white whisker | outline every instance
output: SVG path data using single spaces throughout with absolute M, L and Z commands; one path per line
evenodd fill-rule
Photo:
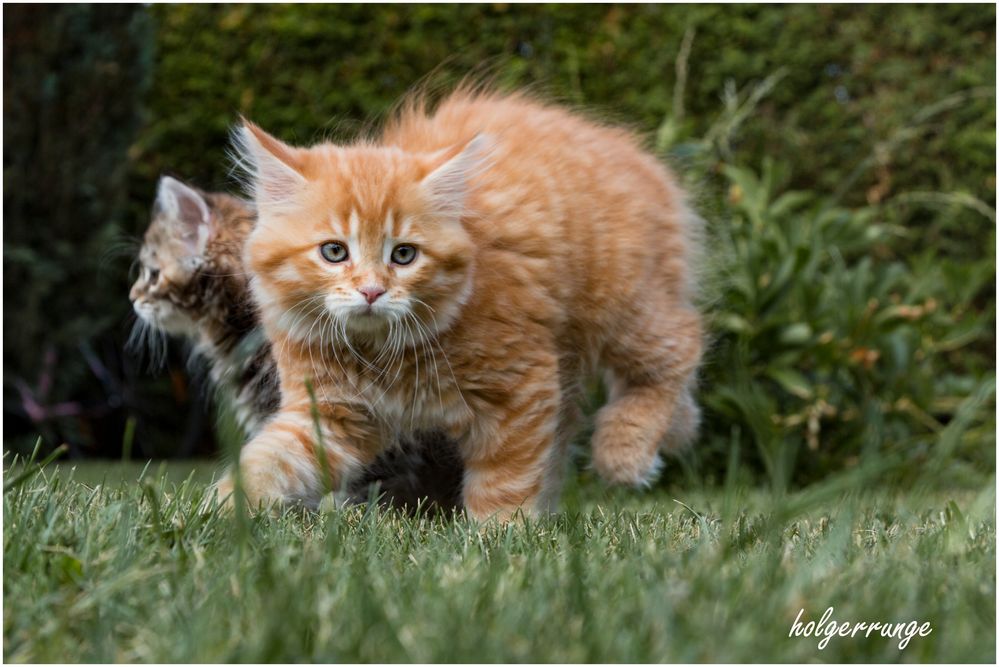
M 430 339 L 431 343 L 437 347 L 448 367 L 454 386 L 466 409 L 471 415 L 473 412 L 465 399 L 454 374 L 453 369 L 445 352 L 437 339 L 436 335 L 431 335 Z

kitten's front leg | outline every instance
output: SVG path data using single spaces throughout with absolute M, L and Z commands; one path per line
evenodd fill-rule
M 375 454 L 368 431 L 362 424 L 363 418 L 352 415 L 348 418 L 325 415 L 319 418 L 322 429 L 321 445 L 317 440 L 317 428 L 308 406 L 284 408 L 242 449 L 239 462 L 242 488 L 251 508 L 272 504 L 299 504 L 314 509 L 325 494 L 344 487 Z
M 561 398 L 555 367 L 533 366 L 530 376 L 515 384 L 520 392 L 489 407 L 495 412 L 487 419 L 478 421 L 462 441 L 462 455 L 464 462 L 463 503 L 467 512 L 476 519 L 494 518 L 505 521 L 519 509 L 530 516 L 551 510 L 561 484 L 563 450 L 556 443 Z

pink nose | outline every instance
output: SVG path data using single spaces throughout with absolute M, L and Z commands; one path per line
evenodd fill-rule
M 365 286 L 357 289 L 365 298 L 368 304 L 373 304 L 380 296 L 384 294 L 386 290 L 379 286 Z

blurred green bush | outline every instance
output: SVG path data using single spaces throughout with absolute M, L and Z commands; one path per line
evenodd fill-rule
M 994 471 L 993 383 L 995 362 L 995 8 L 991 6 L 718 6 L 496 5 L 153 5 L 146 10 L 155 21 L 155 56 L 143 127 L 128 152 L 127 232 L 138 235 L 144 227 L 156 177 L 168 170 L 208 188 L 232 188 L 225 156 L 228 129 L 242 113 L 287 140 L 305 143 L 329 136 L 347 137 L 383 116 L 399 96 L 420 80 L 442 89 L 470 72 L 489 75 L 502 87 L 530 86 L 551 97 L 636 128 L 682 173 L 710 227 L 707 309 L 712 313 L 713 342 L 704 373 L 702 399 L 708 409 L 705 440 L 689 459 L 697 476 L 765 478 L 780 486 L 802 482 L 879 457 L 889 457 L 901 475 L 931 464 L 953 482 Z M 108 316 L 126 316 L 124 268 L 115 286 L 122 301 Z
M 958 6 L 553 6 L 481 5 L 453 6 L 321 6 L 184 5 L 151 7 L 159 23 L 157 67 L 146 129 L 132 151 L 136 174 L 150 180 L 166 167 L 220 185 L 227 131 L 241 112 L 290 140 L 308 142 L 332 133 L 349 131 L 383 114 L 408 88 L 428 76 L 443 86 L 472 71 L 490 71 L 503 86 L 531 86 L 647 132 L 675 109 L 676 58 L 687 29 L 696 31 L 688 57 L 680 126 L 687 136 L 704 135 L 730 88 L 745 88 L 781 69 L 785 75 L 756 110 L 732 150 L 751 163 L 768 154 L 795 163 L 794 186 L 832 193 L 844 188 L 848 204 L 880 201 L 902 189 L 964 190 L 986 202 L 994 196 L 995 86 L 995 8 Z M 933 107 L 959 91 L 964 95 L 933 114 Z
M 32 440 L 40 432 L 52 446 L 68 440 L 76 454 L 99 452 L 102 439 L 120 440 L 129 388 L 120 348 L 112 339 L 123 323 L 123 270 L 108 261 L 129 204 L 127 197 L 128 151 L 142 120 L 138 107 L 151 82 L 153 20 L 141 7 L 70 5 L 59 6 L 19 5 L 4 8 L 4 228 L 3 251 L 4 291 L 4 442 L 25 434 Z

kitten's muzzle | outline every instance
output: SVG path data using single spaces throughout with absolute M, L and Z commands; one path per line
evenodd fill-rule
M 152 308 L 148 302 L 141 298 L 133 298 L 132 301 L 133 309 L 136 315 L 145 320 L 149 321 L 154 315 Z
M 364 286 L 357 289 L 365 298 L 368 304 L 371 305 L 380 297 L 386 293 L 385 287 L 377 286 Z

